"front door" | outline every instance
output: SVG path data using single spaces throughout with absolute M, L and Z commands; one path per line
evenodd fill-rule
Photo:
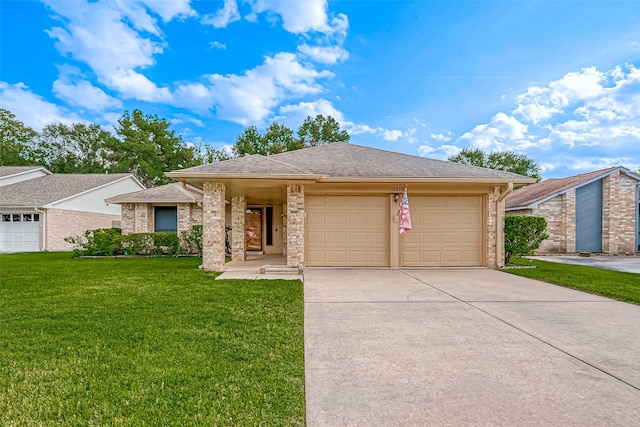
M 262 251 L 262 208 L 247 208 L 245 215 L 245 226 L 246 248 L 247 251 Z

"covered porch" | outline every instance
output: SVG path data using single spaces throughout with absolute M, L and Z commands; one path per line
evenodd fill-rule
M 284 279 L 295 280 L 293 279 L 303 280 L 302 271 L 296 267 L 287 267 L 286 263 L 287 261 L 286 256 L 282 254 L 265 254 L 247 253 L 245 260 L 239 261 L 232 261 L 226 263 L 224 271 L 220 276 L 216 277 L 216 280 L 233 279 Z

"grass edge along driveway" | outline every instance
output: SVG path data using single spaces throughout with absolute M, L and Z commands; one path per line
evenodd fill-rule
M 640 305 L 640 274 L 608 270 L 594 267 L 535 260 L 520 259 L 517 264 L 524 265 L 532 265 L 536 268 L 508 268 L 501 271 L 520 276 L 531 278 L 566 287 L 626 302 Z
M 303 289 L 300 281 L 276 280 L 214 280 L 216 274 L 197 270 L 202 260 L 195 258 L 97 259 L 73 259 L 67 252 L 0 255 L 0 426 L 47 425 L 66 426 L 89 425 L 304 425 Z

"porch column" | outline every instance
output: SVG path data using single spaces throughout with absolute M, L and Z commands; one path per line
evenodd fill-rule
M 488 267 L 495 268 L 504 265 L 504 255 L 501 250 L 501 246 L 498 241 L 499 234 L 498 227 L 503 227 L 505 225 L 500 223 L 499 207 L 500 203 L 498 201 L 501 191 L 501 186 L 491 186 L 488 196 L 487 217 L 487 233 L 486 237 L 487 241 L 486 251 L 486 262 Z
M 232 228 L 231 235 L 231 252 L 233 261 L 243 261 L 246 259 L 245 230 L 245 214 L 247 205 L 245 196 L 237 196 L 232 198 L 231 211 Z
M 226 189 L 224 184 L 210 181 L 203 182 L 203 233 L 202 237 L 203 255 L 203 269 L 213 271 L 223 271 L 225 262 L 225 191 Z
M 304 231 L 305 217 L 304 194 L 304 185 L 287 185 L 287 195 L 286 218 L 287 229 L 286 230 L 286 243 L 287 265 L 294 267 L 304 267 Z

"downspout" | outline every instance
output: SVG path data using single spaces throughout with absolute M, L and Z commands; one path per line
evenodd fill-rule
M 37 208 L 33 208 L 42 215 L 42 220 L 41 222 L 42 226 L 42 246 L 41 251 L 47 250 L 46 249 L 46 211 L 43 211 Z
M 507 195 L 513 191 L 514 184 L 511 182 L 509 182 L 506 188 L 498 197 L 496 201 L 496 212 L 497 220 L 500 220 L 496 228 L 496 264 L 498 268 L 504 267 L 504 219 L 505 211 L 503 208 L 500 213 L 500 211 L 498 208 L 500 204 L 507 196 Z

